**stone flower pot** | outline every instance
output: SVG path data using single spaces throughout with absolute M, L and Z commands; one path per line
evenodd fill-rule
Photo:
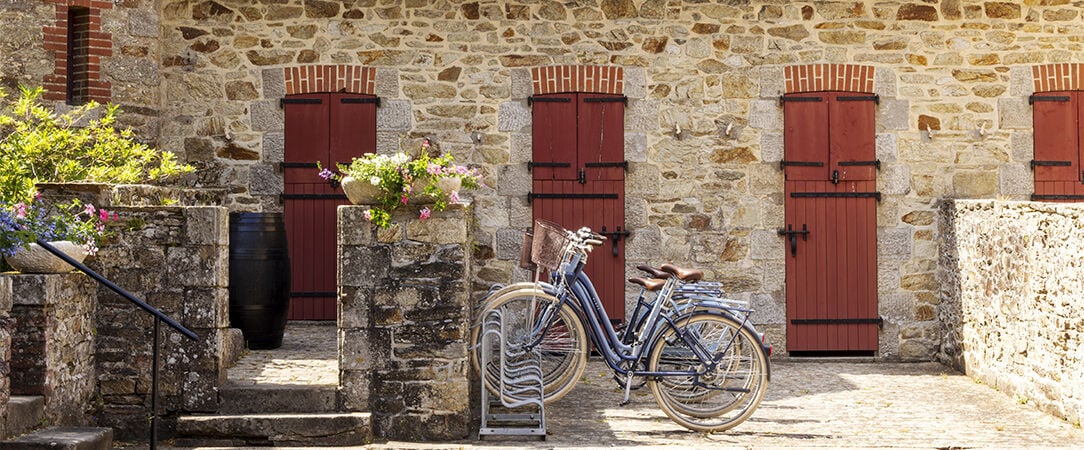
M 42 274 L 47 273 L 64 273 L 72 271 L 74 267 L 54 255 L 35 243 L 31 243 L 29 249 L 21 249 L 11 256 L 5 256 L 6 262 L 13 268 L 22 273 Z M 82 247 L 70 241 L 56 241 L 48 243 L 76 261 L 81 263 L 87 256 L 83 251 Z
M 364 180 L 359 180 L 348 176 L 341 179 L 340 184 L 349 201 L 355 205 L 363 205 L 378 204 L 381 192 L 380 188 Z

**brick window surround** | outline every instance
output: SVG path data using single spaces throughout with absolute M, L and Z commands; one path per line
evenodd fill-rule
M 372 67 L 366 67 L 346 65 L 309 65 L 305 66 L 284 68 L 284 75 L 286 95 L 317 93 L 329 93 L 336 92 L 375 95 L 375 82 L 376 70 Z
M 827 91 L 856 92 L 873 93 L 874 68 L 870 66 L 843 64 L 812 64 L 808 65 L 790 66 L 784 68 L 785 88 L 785 93 L 793 93 Z
M 113 1 L 85 0 L 45 0 L 55 5 L 56 19 L 54 26 L 43 26 L 44 49 L 54 55 L 54 72 L 43 77 L 44 98 L 48 100 L 64 101 L 68 99 L 69 58 L 72 54 L 69 41 L 69 12 L 72 7 L 85 8 L 86 16 L 85 42 L 87 48 L 81 52 L 83 61 L 77 61 L 75 76 L 82 76 L 85 81 L 85 86 L 80 83 L 76 100 L 94 100 L 105 104 L 111 100 L 111 83 L 101 78 L 101 58 L 112 56 L 112 34 L 101 30 L 101 11 L 114 8 Z
M 1035 92 L 1084 90 L 1084 64 L 1076 63 L 1060 63 L 1056 64 L 1037 65 L 1032 67 L 1032 72 Z
M 533 94 L 538 95 L 567 92 L 593 93 L 622 95 L 624 86 L 623 68 L 605 66 L 565 65 L 559 66 L 536 67 L 531 69 Z

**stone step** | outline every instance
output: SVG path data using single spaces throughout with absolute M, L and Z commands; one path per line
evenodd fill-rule
M 179 416 L 174 444 L 178 447 L 282 446 L 294 447 L 303 446 L 344 446 L 368 444 L 371 440 L 371 417 L 369 413 L 356 413 L 270 414 L 203 415 Z
M 219 393 L 219 414 L 290 413 L 324 413 L 337 412 L 337 385 L 242 385 L 228 384 L 221 387 Z
M 28 396 L 12 395 L 9 400 L 6 427 L 3 429 L 7 431 L 8 436 L 17 436 L 27 433 L 41 425 L 43 419 L 44 399 L 42 396 Z
M 85 427 L 55 427 L 41 430 L 6 441 L 0 442 L 0 448 L 7 450 L 37 450 L 41 449 L 58 450 L 107 450 L 112 448 L 113 440 L 113 431 L 109 428 Z

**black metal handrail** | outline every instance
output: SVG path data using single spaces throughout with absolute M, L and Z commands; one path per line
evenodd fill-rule
M 88 267 L 72 258 L 42 239 L 37 239 L 36 243 L 41 247 L 95 280 L 117 294 L 135 304 L 155 317 L 153 343 L 151 410 L 149 417 L 150 427 L 149 446 L 152 450 L 156 448 L 157 440 L 157 430 L 158 410 L 157 406 L 158 386 L 159 336 L 159 323 L 164 322 L 181 334 L 194 341 L 199 341 L 199 335 L 174 320 L 165 314 L 104 277 Z M 14 231 L 20 228 L 17 224 L 4 222 L 4 228 Z

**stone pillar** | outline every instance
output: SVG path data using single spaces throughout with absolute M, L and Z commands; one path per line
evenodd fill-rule
M 470 419 L 468 357 L 467 343 L 470 323 L 469 292 L 471 229 L 470 207 L 452 204 L 446 211 L 434 213 L 428 220 L 420 221 L 413 212 L 397 212 L 389 229 L 377 230 L 362 217 L 366 207 L 342 206 L 338 211 L 340 382 L 346 409 L 372 412 L 374 436 L 385 439 L 415 441 L 460 439 L 468 436 Z
M 116 284 L 196 333 L 201 340 L 194 342 L 161 323 L 160 348 L 159 409 L 167 419 L 179 412 L 213 412 L 217 410 L 217 388 L 227 379 L 221 351 L 228 324 L 228 269 L 229 237 L 228 214 L 226 208 L 205 206 L 195 207 L 158 206 L 154 207 L 115 207 L 121 220 L 110 225 L 115 234 L 90 266 Z M 146 437 L 146 416 L 150 403 L 154 317 L 108 289 L 100 287 L 96 325 L 99 331 L 98 360 L 98 381 L 100 397 L 99 425 L 113 427 L 119 439 Z
M 11 354 L 11 334 L 13 322 L 10 316 L 10 312 L 13 305 L 10 276 L 0 275 L 0 438 L 6 437 L 8 432 L 6 428 L 7 420 L 7 407 L 10 397 L 10 384 L 9 377 L 11 372 L 10 368 Z
M 11 315 L 14 322 L 11 338 L 11 393 L 17 395 L 38 395 L 44 397 L 44 415 L 48 424 L 68 426 L 86 425 L 84 411 L 94 393 L 95 370 L 94 359 L 95 334 L 92 320 L 96 303 L 95 281 L 82 273 L 49 274 L 48 275 L 19 274 L 10 276 L 13 304 Z

